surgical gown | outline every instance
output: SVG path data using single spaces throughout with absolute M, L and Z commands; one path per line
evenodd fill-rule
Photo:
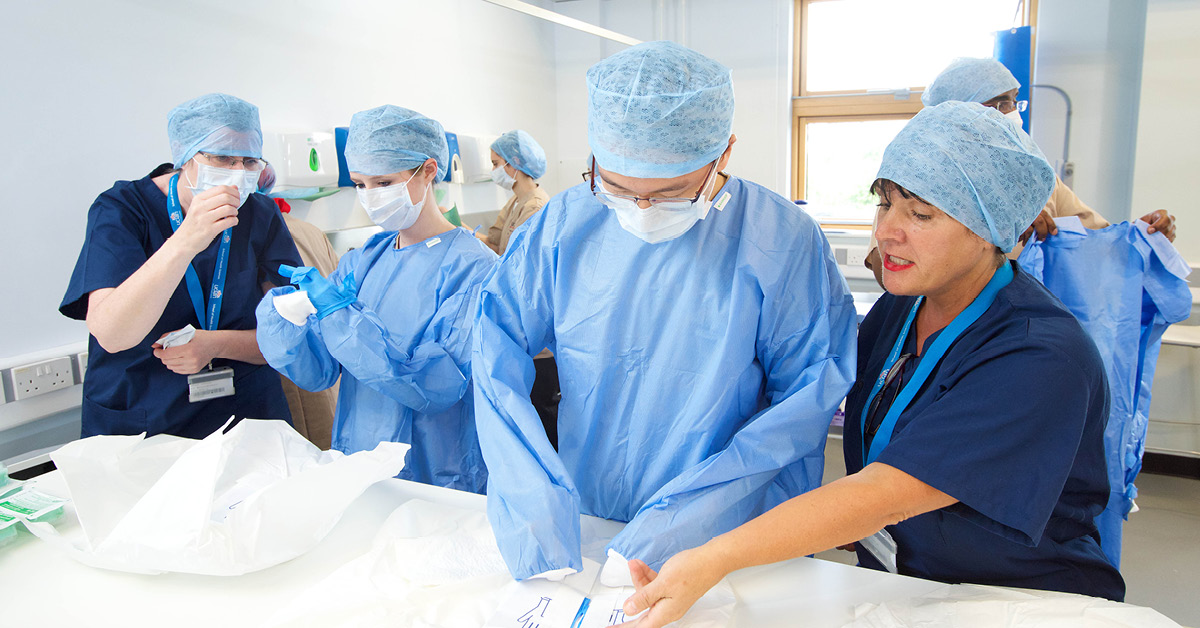
M 1018 269 L 1011 283 L 1000 290 L 990 308 L 955 340 L 907 408 L 900 414 L 890 441 L 876 459 L 959 500 L 952 506 L 922 514 L 886 528 L 897 544 L 899 574 L 951 583 L 972 583 L 1070 592 L 1118 600 L 1124 597 L 1124 581 L 1101 552 L 1095 518 L 1104 508 L 1108 495 L 1103 439 L 1109 403 L 1104 368 L 1097 349 L 1075 318 L 1036 280 Z M 859 335 L 858 378 L 847 399 L 844 453 L 848 474 L 863 469 L 862 410 L 915 299 L 885 294 L 863 321 Z M 882 566 L 859 543 L 859 564 L 881 570 Z M 904 353 L 916 352 L 916 333 L 909 333 Z M 903 366 L 905 379 L 916 370 L 918 357 Z M 886 414 L 889 396 L 876 412 Z M 937 331 L 924 342 L 928 348 L 937 336 Z
M 376 234 L 362 247 L 344 255 L 331 279 L 339 287 L 349 273 L 357 286 L 357 301 L 319 320 L 311 315 L 303 327 L 284 320 L 272 304 L 272 297 L 294 291 L 294 286 L 273 289 L 258 307 L 259 344 L 268 363 L 306 390 L 325 390 L 341 377 L 332 438 L 332 447 L 346 453 L 372 449 L 385 440 L 411 444 L 400 478 L 473 492 L 483 492 L 487 476 L 475 431 L 470 390 L 470 350 L 471 320 L 482 280 L 496 262 L 496 255 L 470 233 L 458 228 L 397 250 L 395 230 Z
M 1099 230 L 1085 229 L 1079 219 L 1061 219 L 1058 235 L 1029 245 L 1018 260 L 1024 269 L 1047 286 L 1081 322 L 1097 346 L 1104 361 L 1111 394 L 1111 406 L 1105 433 L 1110 493 L 1107 510 L 1097 519 L 1103 549 L 1113 564 L 1119 567 L 1122 542 L 1122 524 L 1132 507 L 1137 491 L 1134 481 L 1141 468 L 1149 420 L 1152 384 L 1162 336 L 1168 326 L 1188 318 L 1193 303 L 1186 278 L 1191 268 L 1163 234 L 1147 234 L 1148 225 L 1142 221 L 1125 222 Z
M 677 239 L 651 245 L 622 229 L 613 211 L 599 203 L 585 184 L 563 192 L 518 230 L 483 290 L 476 322 L 473 363 L 477 420 L 483 452 L 489 468 L 488 511 L 503 557 L 517 579 L 581 564 L 579 513 L 630 522 L 609 546 L 628 559 L 640 558 L 656 568 L 678 551 L 697 546 L 821 482 L 827 425 L 854 377 L 855 317 L 852 299 L 818 225 L 792 203 L 759 186 L 731 176 L 707 217 Z M 558 417 L 559 454 L 554 451 L 528 398 L 535 373 L 532 357 L 547 346 L 556 356 L 562 393 Z
M 189 404 L 187 377 L 168 370 L 153 354 L 151 346 L 165 333 L 191 325 L 201 329 L 185 281 L 181 278 L 157 323 L 137 346 L 117 353 L 106 352 L 93 337 L 89 337 L 88 369 L 83 391 L 81 435 L 159 433 L 195 438 L 205 437 L 231 418 L 290 418 L 278 375 L 268 367 L 230 360 L 214 360 L 214 367 L 233 367 L 236 395 Z M 136 181 L 121 181 L 97 198 L 89 211 L 85 241 L 59 311 L 76 320 L 86 320 L 89 294 L 94 290 L 117 287 L 137 271 L 172 234 L 165 195 L 149 176 Z M 233 230 L 223 302 L 218 330 L 247 330 L 255 328 L 254 309 L 262 296 L 262 282 L 287 283 L 277 272 L 279 264 L 298 264 L 299 255 L 275 205 L 266 196 L 252 194 L 239 210 L 239 223 Z M 210 286 L 216 261 L 219 237 L 193 259 L 192 263 L 204 288 Z

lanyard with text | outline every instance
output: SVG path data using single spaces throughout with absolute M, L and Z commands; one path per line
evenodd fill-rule
M 221 307 L 228 263 L 232 228 L 222 232 L 215 266 L 212 287 L 208 300 L 207 319 L 205 315 L 204 296 L 198 275 L 190 262 L 186 274 L 186 283 L 199 322 L 202 328 L 211 331 L 217 329 Z M 177 231 L 184 219 L 177 192 L 178 172 L 169 180 L 168 201 L 168 213 L 173 232 Z
M 1012 281 L 1014 274 L 1009 261 L 1005 261 L 981 292 L 966 309 L 959 313 L 940 333 L 920 361 L 912 377 L 903 387 L 891 405 L 873 438 L 868 452 L 865 447 L 867 414 L 874 396 L 880 393 L 888 371 L 896 361 L 903 346 L 912 323 L 923 300 L 920 296 L 913 305 L 903 327 L 863 409 L 860 421 L 863 432 L 863 466 L 868 465 L 875 460 L 890 441 L 896 422 L 953 342 L 990 307 L 997 293 Z

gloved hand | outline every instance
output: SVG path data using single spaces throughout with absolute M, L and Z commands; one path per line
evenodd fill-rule
M 347 275 L 340 288 L 324 277 L 314 267 L 293 267 L 282 264 L 279 269 L 280 274 L 289 278 L 292 284 L 307 292 L 309 299 L 317 311 L 316 315 L 318 319 L 323 319 L 331 313 L 348 306 L 356 300 L 356 292 L 353 275 Z

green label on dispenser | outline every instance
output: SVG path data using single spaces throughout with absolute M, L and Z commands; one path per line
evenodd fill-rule
M 320 160 L 317 152 L 315 148 L 310 148 L 309 162 L 309 166 L 311 170 L 315 172 L 320 169 Z

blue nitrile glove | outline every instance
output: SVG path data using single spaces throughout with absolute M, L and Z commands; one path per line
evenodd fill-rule
M 282 276 L 290 278 L 291 283 L 297 286 L 301 290 L 306 291 L 310 300 L 317 311 L 316 315 L 318 319 L 323 319 L 331 313 L 348 306 L 356 300 L 356 292 L 353 275 L 347 275 L 340 288 L 324 277 L 314 267 L 293 267 L 286 265 L 281 265 L 279 271 Z

